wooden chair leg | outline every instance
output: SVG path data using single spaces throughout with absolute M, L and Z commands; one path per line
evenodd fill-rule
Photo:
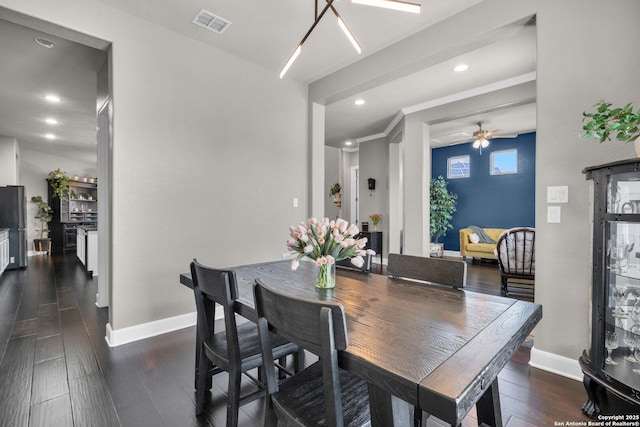
M 293 354 L 294 364 L 294 372 L 297 373 L 303 370 L 304 369 L 305 361 L 305 355 L 304 350 L 300 349 L 298 352 Z
M 239 414 L 240 400 L 241 372 L 234 370 L 229 372 L 228 392 L 227 403 L 227 420 L 226 427 L 237 427 Z
M 205 393 L 207 389 L 208 369 L 209 371 L 210 363 L 203 351 L 200 348 L 199 354 L 198 365 L 198 369 L 196 381 L 196 415 L 200 415 L 203 411 Z

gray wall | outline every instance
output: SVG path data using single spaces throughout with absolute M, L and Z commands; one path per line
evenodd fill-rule
M 637 0 L 620 0 L 613 2 L 574 0 L 557 1 L 544 0 L 538 2 L 537 100 L 538 112 L 537 124 L 536 225 L 536 301 L 544 305 L 544 318 L 536 330 L 535 345 L 537 349 L 576 360 L 588 343 L 591 254 L 590 187 L 581 171 L 586 166 L 635 157 L 632 144 L 614 143 L 599 144 L 596 140 L 580 139 L 582 113 L 602 97 L 618 105 L 633 101 L 636 108 L 640 107 L 640 55 L 638 51 L 640 4 Z M 546 186 L 567 185 L 569 189 L 569 203 L 562 206 L 562 224 L 546 224 Z
M 110 327 L 115 330 L 193 312 L 193 294 L 178 284 L 179 273 L 186 271 L 194 256 L 206 264 L 224 266 L 278 259 L 285 248 L 288 227 L 306 217 L 307 191 L 307 86 L 289 79 L 279 80 L 277 73 L 109 7 L 97 0 L 62 0 L 54 3 L 44 0 L 0 0 L 2 6 L 112 42 L 111 99 L 113 103 L 112 246 Z M 292 208 L 293 197 L 299 198 L 301 208 Z
M 360 203 L 359 222 L 369 222 L 369 231 L 373 230 L 373 226 L 369 217 L 370 214 L 377 213 L 382 214 L 382 220 L 378 226 L 378 231 L 383 231 L 383 257 L 386 257 L 388 244 L 387 245 L 389 203 L 388 190 L 388 142 L 384 139 L 378 139 L 359 144 L 359 170 L 360 176 L 359 185 Z M 375 190 L 368 190 L 368 178 L 376 179 Z
M 333 197 L 329 196 L 331 187 L 339 181 L 344 188 L 345 184 L 341 179 L 340 174 L 340 158 L 341 154 L 340 149 L 333 147 L 325 146 L 325 173 L 324 178 L 325 184 L 324 186 L 325 190 L 323 194 L 325 198 L 324 208 L 324 216 L 334 219 L 338 216 L 344 218 L 342 213 L 344 210 L 333 203 Z M 342 194 L 343 199 L 342 202 L 343 207 L 346 201 L 344 197 L 345 192 L 343 187 Z M 317 218 L 321 215 L 318 213 L 313 213 Z
M 0 136 L 0 186 L 13 185 L 19 185 L 19 171 L 18 173 L 19 162 L 18 158 L 19 152 L 17 141 L 14 137 L 4 136 Z

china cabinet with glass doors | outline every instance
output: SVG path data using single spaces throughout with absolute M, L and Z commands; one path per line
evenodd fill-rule
M 601 413 L 601 398 L 610 392 L 629 405 L 633 412 L 640 413 L 640 158 L 587 168 L 583 171 L 588 179 L 593 180 L 593 256 L 590 345 L 580 359 L 588 400 L 583 407 L 583 412 L 594 419 Z

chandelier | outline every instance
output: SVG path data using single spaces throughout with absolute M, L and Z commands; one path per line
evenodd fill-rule
M 322 10 L 318 12 L 318 0 L 315 0 L 315 18 L 313 23 L 307 32 L 297 46 L 283 67 L 280 73 L 280 78 L 282 78 L 300 54 L 303 45 L 316 26 L 328 10 L 331 10 L 336 17 L 340 27 L 359 55 L 361 52 L 361 48 L 357 40 L 333 5 L 335 0 L 326 0 L 326 4 Z M 400 0 L 351 0 L 353 3 L 379 7 L 414 13 L 420 13 L 420 4 L 408 2 Z

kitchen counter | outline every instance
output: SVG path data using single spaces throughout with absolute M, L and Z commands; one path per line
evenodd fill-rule
M 97 226 L 93 225 L 81 225 L 77 227 L 76 248 L 77 257 L 85 267 L 86 271 L 94 276 L 98 276 L 98 239 Z

